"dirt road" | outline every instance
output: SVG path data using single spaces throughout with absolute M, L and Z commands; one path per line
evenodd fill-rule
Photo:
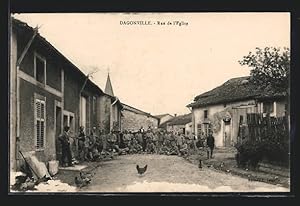
M 205 167 L 201 170 L 196 166 L 177 156 L 149 155 L 142 155 L 130 155 L 120 156 L 112 161 L 103 162 L 100 167 L 94 170 L 95 174 L 90 185 L 81 189 L 82 192 L 289 192 L 288 188 L 281 187 L 265 183 L 253 181 L 249 181 L 246 179 L 228 174 L 223 173 L 213 169 Z M 141 177 L 137 174 L 136 167 L 136 163 L 143 167 L 146 163 L 148 166 L 147 172 Z

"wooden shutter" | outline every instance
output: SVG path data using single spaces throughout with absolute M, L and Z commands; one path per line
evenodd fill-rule
M 37 149 L 41 149 L 44 148 L 45 134 L 45 101 L 43 100 L 36 99 L 36 105 L 35 103 L 36 109 L 36 147 Z

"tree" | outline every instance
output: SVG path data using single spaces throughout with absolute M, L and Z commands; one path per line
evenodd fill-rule
M 249 54 L 242 59 L 239 63 L 243 66 L 244 65 L 248 65 L 251 69 L 250 74 L 251 76 L 250 81 L 257 85 L 262 86 L 271 86 L 279 90 L 283 91 L 287 91 L 289 87 L 290 67 L 290 52 L 289 48 L 284 47 L 282 51 L 280 48 L 272 47 L 266 47 L 263 49 L 256 47 L 255 53 L 249 52 Z

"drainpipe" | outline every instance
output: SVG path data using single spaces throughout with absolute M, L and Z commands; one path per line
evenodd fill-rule
M 96 71 L 93 71 L 87 74 L 86 77 L 85 81 L 80 91 L 80 95 L 81 94 L 87 82 L 87 81 L 91 75 L 97 72 L 98 72 L 98 70 L 94 70 Z
M 34 32 L 33 35 L 25 47 L 18 60 L 17 61 L 17 66 L 18 68 L 21 63 L 26 54 L 34 39 L 38 32 L 39 27 L 35 27 L 37 28 L 34 28 Z
M 81 123 L 81 111 L 82 113 L 81 108 L 81 94 L 87 82 L 87 81 L 91 75 L 99 71 L 97 70 L 92 72 L 91 72 L 86 75 L 84 82 L 80 90 L 79 95 L 79 122 L 80 126 L 82 126 Z M 84 125 L 84 127 L 86 133 L 86 129 L 87 129 Z M 89 112 L 89 119 L 90 117 L 90 110 Z M 90 119 L 89 122 L 90 124 Z
M 81 108 L 81 94 L 84 89 L 87 82 L 90 76 L 95 73 L 99 71 L 98 70 L 94 70 L 96 71 L 93 71 L 87 74 L 83 85 L 79 93 L 79 120 L 80 126 L 82 126 L 81 123 L 81 111 L 82 113 Z M 84 127 L 85 129 L 86 132 L 86 127 Z
M 84 89 L 86 84 L 89 77 L 89 73 L 88 75 L 87 73 L 86 78 L 82 87 L 80 90 L 79 95 L 79 126 L 84 126 L 84 129 L 86 133 L 87 131 L 86 125 L 81 125 L 82 113 L 82 107 L 81 98 L 81 94 L 83 90 Z
M 80 91 L 80 96 L 86 84 L 89 77 L 89 73 L 87 76 L 86 74 L 86 78 L 84 83 Z

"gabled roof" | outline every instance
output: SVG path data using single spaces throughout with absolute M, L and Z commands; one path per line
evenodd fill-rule
M 165 114 L 155 115 L 154 116 L 160 119 L 165 116 L 169 116 L 173 117 L 174 116 L 168 113 Z
M 145 112 L 141 110 L 131 106 L 124 103 L 122 103 L 124 111 L 125 110 L 127 110 L 135 113 L 144 115 L 150 117 L 154 118 L 158 120 L 158 119 L 157 117 L 152 115 L 149 113 Z
M 66 64 L 70 66 L 75 73 L 79 74 L 79 76 L 83 79 L 85 79 L 87 76 L 76 66 L 59 51 L 49 42 L 42 36 L 38 33 L 37 34 L 35 38 L 40 42 L 46 45 L 46 46 L 50 51 L 54 53 Z M 13 17 L 11 17 L 11 20 L 12 26 L 20 31 L 25 32 L 29 32 L 33 34 L 34 30 L 34 28 L 33 28 L 26 23 L 17 19 Z M 93 82 L 89 79 L 87 80 L 87 84 L 89 84 L 97 90 L 98 92 L 103 93 L 103 92 L 100 87 Z
M 199 95 L 194 98 L 194 102 L 190 103 L 187 107 L 198 107 L 216 104 L 222 104 L 237 101 L 252 99 L 264 99 L 281 98 L 286 96 L 286 92 L 275 89 L 269 86 L 263 88 L 255 85 L 250 81 L 250 76 L 245 76 L 243 77 L 233 78 L 227 81 L 223 84 L 207 92 L 203 93 Z
M 192 113 L 189 113 L 187 114 L 174 117 L 171 119 L 161 124 L 159 127 L 162 128 L 166 127 L 168 125 L 185 125 L 191 122 L 192 122 Z

